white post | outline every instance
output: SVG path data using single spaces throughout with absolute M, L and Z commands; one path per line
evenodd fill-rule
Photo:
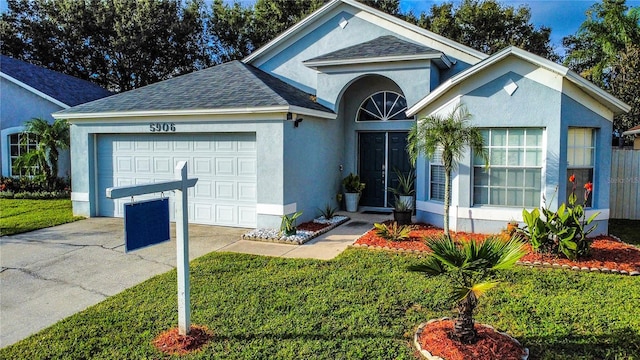
M 188 193 L 187 174 L 187 163 L 184 161 L 180 161 L 175 168 L 175 177 L 182 180 L 182 185 L 180 189 L 176 190 L 175 205 L 176 234 L 177 248 L 177 272 L 178 294 L 178 326 L 180 335 L 188 335 L 190 331 L 190 291 L 189 268 L 188 227 L 188 208 L 187 197 Z

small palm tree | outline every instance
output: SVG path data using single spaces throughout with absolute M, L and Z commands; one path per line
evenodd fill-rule
M 69 148 L 70 141 L 69 128 L 69 123 L 65 120 L 57 119 L 50 125 L 46 120 L 39 118 L 33 118 L 25 123 L 25 132 L 34 136 L 37 142 L 36 148 L 20 156 L 15 163 L 15 167 L 26 167 L 28 175 L 34 175 L 34 169 L 39 169 L 43 171 L 49 185 L 52 185 L 58 173 L 58 166 L 59 150 Z M 22 139 L 24 145 L 30 140 L 25 135 Z
M 490 237 L 479 243 L 471 240 L 457 244 L 452 238 L 446 235 L 426 239 L 426 243 L 432 251 L 427 258 L 425 264 L 412 267 L 411 270 L 433 275 L 445 274 L 451 277 L 453 281 L 452 299 L 456 304 L 458 315 L 454 324 L 454 335 L 455 339 L 465 344 L 471 344 L 477 342 L 477 334 L 474 328 L 473 314 L 478 302 L 479 297 L 487 291 L 496 286 L 498 282 L 490 280 L 495 276 L 495 271 L 512 268 L 519 259 L 526 254 L 524 243 L 519 238 L 515 237 L 507 241 L 498 237 Z
M 444 116 L 438 115 L 433 115 L 416 122 L 408 134 L 408 141 L 407 150 L 413 165 L 417 160 L 418 156 L 422 154 L 431 160 L 438 151 L 442 150 L 442 162 L 444 166 L 445 174 L 444 217 L 444 226 L 445 232 L 449 237 L 449 218 L 451 173 L 462 157 L 466 146 L 469 146 L 476 156 L 480 156 L 488 166 L 488 155 L 484 145 L 484 140 L 479 129 L 468 124 L 472 116 L 463 105 L 459 104 L 448 114 Z

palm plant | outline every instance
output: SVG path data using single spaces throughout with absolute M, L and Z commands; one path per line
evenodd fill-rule
M 478 302 L 479 297 L 499 283 L 493 280 L 496 271 L 512 268 L 519 259 L 526 254 L 524 243 L 519 238 L 514 237 L 507 241 L 498 237 L 490 237 L 479 243 L 471 240 L 457 244 L 450 236 L 444 235 L 439 237 L 427 238 L 426 243 L 432 251 L 423 265 L 414 266 L 411 270 L 423 272 L 430 275 L 449 275 L 453 281 L 452 301 L 455 301 L 458 315 L 455 321 L 453 334 L 455 339 L 465 344 L 471 344 L 477 342 L 477 334 L 474 328 L 473 314 Z
M 25 132 L 34 135 L 37 140 L 37 144 L 36 148 L 20 156 L 15 163 L 16 167 L 26 167 L 28 175 L 34 175 L 35 168 L 43 171 L 48 183 L 51 185 L 57 177 L 58 171 L 58 166 L 59 150 L 69 148 L 70 141 L 69 130 L 69 123 L 65 120 L 57 119 L 51 124 L 41 118 L 33 118 L 25 123 Z M 22 141 L 26 143 L 29 137 L 23 136 Z
M 449 218 L 451 173 L 463 156 L 465 148 L 469 146 L 476 156 L 480 156 L 488 166 L 488 155 L 484 145 L 484 139 L 479 129 L 469 125 L 471 115 L 463 105 L 459 104 L 448 115 L 432 115 L 416 122 L 408 134 L 408 141 L 407 150 L 411 160 L 414 165 L 419 155 L 424 155 L 432 161 L 438 151 L 442 151 L 442 161 L 445 172 L 444 217 L 444 226 L 445 232 L 449 237 Z

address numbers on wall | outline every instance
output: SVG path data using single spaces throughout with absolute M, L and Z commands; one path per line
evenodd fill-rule
M 151 123 L 149 124 L 150 128 L 150 132 L 175 132 L 176 128 L 175 123 Z

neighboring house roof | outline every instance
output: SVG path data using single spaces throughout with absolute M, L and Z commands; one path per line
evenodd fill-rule
M 0 77 L 4 78 L 34 93 L 51 101 L 64 108 L 67 108 L 112 95 L 112 93 L 101 87 L 88 81 L 84 80 L 38 66 L 3 55 L 0 55 Z
M 623 135 L 640 135 L 640 125 L 633 127 L 626 131 L 621 134 Z
M 555 73 L 563 77 L 572 83 L 605 106 L 615 114 L 626 113 L 631 109 L 630 106 L 583 78 L 578 74 L 563 66 L 549 60 L 516 47 L 511 46 L 506 48 L 499 52 L 469 68 L 455 75 L 444 82 L 421 100 L 407 110 L 407 116 L 412 116 L 416 114 L 429 104 L 433 102 L 445 94 L 453 87 L 465 81 L 481 71 L 490 67 L 510 56 L 514 56 Z
M 442 52 L 426 46 L 403 40 L 391 35 L 385 35 L 369 41 L 344 48 L 304 61 L 305 65 L 310 66 L 318 66 L 338 64 L 389 61 L 441 58 L 448 62 L 449 67 L 451 63 Z
M 347 4 L 358 10 L 388 21 L 396 25 L 422 37 L 456 50 L 468 57 L 467 62 L 473 58 L 472 64 L 488 57 L 488 55 L 452 40 L 419 27 L 376 9 L 367 6 L 355 0 L 333 0 L 297 23 L 268 43 L 255 51 L 241 61 L 249 64 L 259 61 L 260 58 L 267 55 L 271 50 L 276 48 L 282 43 L 311 26 L 325 15 L 343 4 Z
M 86 118 L 122 116 L 143 116 L 181 114 L 221 114 L 259 112 L 290 112 L 314 115 L 322 117 L 335 118 L 335 112 L 315 102 L 312 96 L 250 65 L 237 61 L 226 63 L 159 82 L 55 113 L 55 118 Z

